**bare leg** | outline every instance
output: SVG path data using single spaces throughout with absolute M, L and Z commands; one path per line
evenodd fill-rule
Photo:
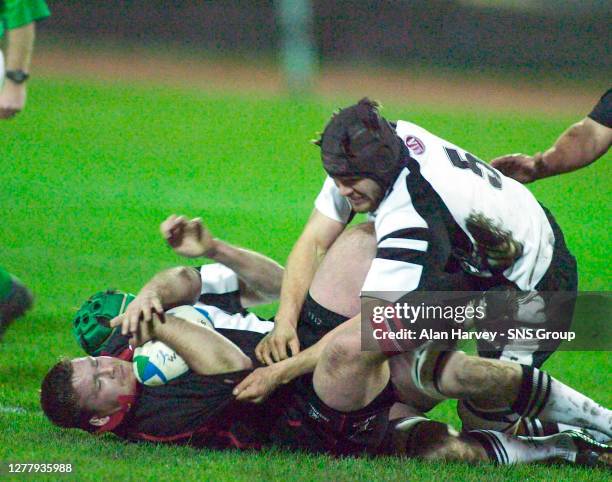
M 467 437 L 462 437 L 451 427 L 445 424 L 420 417 L 413 416 L 394 421 L 393 438 L 393 443 L 397 454 L 426 460 L 447 461 L 480 462 L 489 460 L 486 449 L 474 439 Z
M 447 358 L 438 383 L 441 392 L 450 398 L 459 399 L 468 399 L 483 408 L 507 406 L 515 400 L 520 388 L 523 375 L 521 366 L 515 363 L 469 356 L 462 352 L 454 352 Z
M 468 400 L 482 409 L 505 407 L 510 408 L 521 416 L 536 417 L 546 422 L 558 422 L 599 431 L 612 437 L 612 411 L 608 410 L 587 397 L 544 372 L 534 368 L 506 361 L 486 359 L 466 355 L 461 352 L 455 352 L 448 358 L 437 382 L 440 392 L 451 398 Z
M 435 384 L 440 394 L 450 398 L 468 400 L 482 408 L 509 408 L 521 416 L 537 417 L 546 422 L 559 422 L 599 431 L 612 437 L 612 412 L 545 373 L 534 368 L 510 362 L 469 356 L 462 352 L 452 352 L 444 361 L 439 370 L 434 370 Z M 361 351 L 361 328 L 358 316 L 335 334 L 325 348 L 314 372 L 313 381 L 315 391 L 321 400 L 330 407 L 343 412 L 355 411 L 369 405 L 383 390 L 390 380 L 390 370 L 386 354 Z
M 381 353 L 361 351 L 361 332 L 360 327 L 358 323 L 335 334 L 326 347 L 321 356 L 314 371 L 313 380 L 314 389 L 318 397 L 328 406 L 338 411 L 349 412 L 361 409 L 369 404 L 381 393 L 388 383 L 390 378 L 390 371 L 386 356 Z
M 478 430 L 460 435 L 448 425 L 418 417 L 414 416 L 397 420 L 393 429 L 393 441 L 397 454 L 434 461 L 457 461 L 470 463 L 488 461 L 501 465 L 521 464 L 552 460 L 563 460 L 581 464 L 594 465 L 601 456 L 609 453 L 610 449 L 574 431 L 545 437 L 519 437 L 494 431 Z
M 525 463 L 553 459 L 563 459 L 575 462 L 584 448 L 598 456 L 609 449 L 592 441 L 585 442 L 580 434 L 560 434 L 542 438 L 522 438 L 491 431 L 475 431 L 460 436 L 449 426 L 417 416 L 409 416 L 395 421 L 393 440 L 397 453 L 432 460 L 460 461 L 473 462 L 488 460 L 501 464 Z M 335 410 L 346 412 L 355 411 L 367 406 L 384 390 L 390 379 L 390 370 L 386 354 L 361 351 L 360 325 L 355 323 L 336 333 L 327 345 L 315 370 L 313 381 L 315 392 L 324 403 Z M 525 389 L 525 374 L 524 369 L 511 363 L 479 359 L 458 352 L 446 360 L 454 365 L 440 384 L 441 389 L 455 390 L 454 396 L 472 397 L 483 401 L 488 397 L 498 402 L 508 404 L 518 393 L 519 399 Z M 394 406 L 390 414 L 393 418 L 409 415 Z M 557 391 L 565 385 L 558 383 Z M 549 415 L 543 408 L 542 415 Z

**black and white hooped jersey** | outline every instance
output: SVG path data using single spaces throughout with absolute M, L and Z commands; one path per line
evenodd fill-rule
M 271 321 L 263 320 L 253 313 L 248 312 L 240 303 L 239 278 L 233 270 L 221 264 L 216 263 L 201 266 L 199 270 L 202 281 L 202 288 L 199 300 L 194 306 L 212 325 L 215 329 L 240 347 L 251 359 L 255 360 L 254 353 L 255 347 L 265 334 L 272 330 L 275 324 Z
M 483 253 L 483 243 L 504 240 L 503 246 L 512 248 L 515 254 L 511 263 L 503 267 L 502 275 L 523 290 L 532 290 L 549 267 L 553 254 L 554 234 L 544 211 L 530 191 L 518 182 L 505 176 L 467 151 L 409 122 L 397 121 L 396 131 L 408 150 L 407 163 L 374 214 L 378 247 L 376 255 L 361 291 L 366 292 L 411 291 L 421 289 L 435 290 L 426 280 L 430 270 L 438 263 L 441 270 L 447 261 L 444 252 L 458 260 L 464 270 L 476 276 L 491 277 L 493 270 Z M 316 210 L 330 218 L 346 224 L 350 218 L 351 207 L 347 199 L 341 196 L 332 179 L 328 177 L 315 203 Z

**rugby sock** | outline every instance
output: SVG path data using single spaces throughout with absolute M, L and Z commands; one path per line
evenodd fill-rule
M 13 283 L 11 275 L 4 269 L 0 266 L 0 302 L 8 299 L 12 292 L 13 288 Z
M 483 446 L 490 460 L 500 465 L 507 465 L 521 463 L 527 463 L 559 458 L 575 462 L 578 450 L 570 438 L 564 434 L 559 434 L 546 437 L 519 437 L 486 430 L 476 430 L 468 432 L 469 436 Z
M 508 407 L 502 408 L 482 408 L 470 401 L 462 400 L 458 402 L 457 410 L 462 423 L 463 431 L 480 429 L 491 430 L 498 432 L 510 433 L 514 433 L 518 422 L 520 420 L 520 416 Z M 533 435 L 528 432 L 527 435 Z
M 523 417 L 538 418 L 546 422 L 558 422 L 599 431 L 612 438 L 612 411 L 608 410 L 582 394 L 552 377 L 546 373 L 530 366 L 522 365 L 523 373 L 523 379 L 516 400 L 510 407 Z
M 515 435 L 534 436 L 536 437 L 552 435 L 561 432 L 557 423 L 543 422 L 536 418 L 523 417 L 516 428 Z M 576 427 L 568 427 L 567 429 Z

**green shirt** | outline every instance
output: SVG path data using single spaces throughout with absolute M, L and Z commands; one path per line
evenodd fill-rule
M 49 8 L 44 0 L 0 0 L 0 39 L 5 31 L 25 26 L 35 21 L 43 19 L 50 15 Z

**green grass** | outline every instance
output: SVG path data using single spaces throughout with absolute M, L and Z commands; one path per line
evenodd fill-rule
M 26 281 L 36 294 L 36 308 L 9 330 L 0 346 L 0 461 L 72 463 L 78 479 L 132 479 L 347 480 L 402 479 L 521 480 L 526 479 L 603 480 L 605 472 L 556 466 L 504 467 L 431 464 L 396 459 L 340 460 L 272 451 L 259 454 L 219 453 L 180 447 L 125 444 L 111 437 L 95 438 L 80 432 L 55 429 L 44 419 L 37 403 L 40 380 L 59 355 L 79 356 L 79 349 L 69 333 L 69 321 L 75 309 L 90 293 L 109 286 L 134 291 L 154 272 L 182 262 L 165 247 L 158 233 L 159 222 L 172 212 L 203 217 L 213 232 L 231 242 L 244 245 L 284 261 L 308 216 L 324 176 L 316 149 L 307 143 L 324 124 L 332 108 L 355 99 L 330 103 L 313 99 L 255 98 L 125 84 L 109 85 L 38 78 L 30 88 L 29 108 L 18 120 L 0 125 L 2 166 L 0 200 L 3 210 L 3 227 L 0 231 L 1 264 Z M 602 161 L 580 172 L 536 184 L 532 190 L 554 212 L 579 263 L 582 289 L 599 290 L 609 289 L 609 161 Z M 389 118 L 407 118 L 485 158 L 518 150 L 532 152 L 546 148 L 573 119 L 459 111 L 395 105 L 384 110 Z M 607 353 L 557 353 L 546 367 L 555 375 L 610 407 L 610 360 Z M 433 414 L 457 425 L 453 404 L 445 403 Z M 19 413 L 8 413 L 5 407 L 20 407 Z M 270 315 L 275 307 L 266 307 L 261 312 Z

